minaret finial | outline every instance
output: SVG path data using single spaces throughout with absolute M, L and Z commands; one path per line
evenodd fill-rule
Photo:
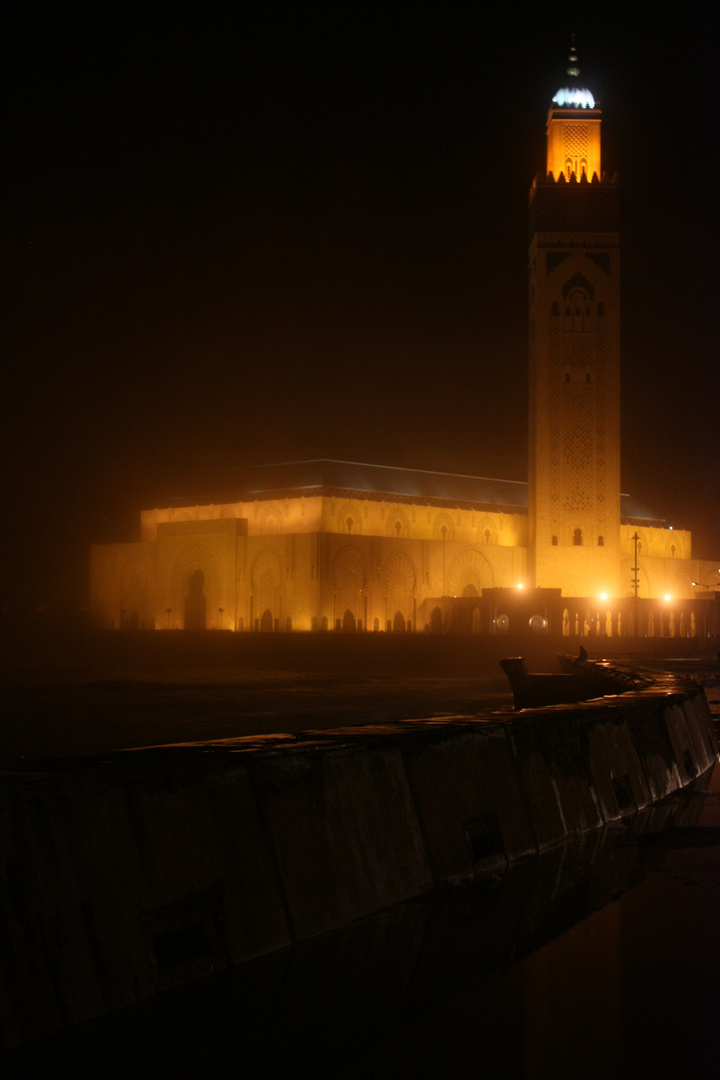
M 571 35 L 570 55 L 569 57 L 570 65 L 567 69 L 567 74 L 573 77 L 577 77 L 580 73 L 580 70 L 577 66 L 578 59 L 574 32 Z
M 581 88 L 575 80 L 580 73 L 580 69 L 577 65 L 578 58 L 575 40 L 575 35 L 573 32 L 571 39 L 569 60 L 570 64 L 566 70 L 571 79 L 569 86 L 560 89 L 552 100 L 554 104 L 562 108 L 595 108 L 595 102 L 592 94 L 587 88 Z

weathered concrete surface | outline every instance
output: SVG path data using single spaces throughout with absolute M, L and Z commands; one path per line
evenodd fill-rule
M 658 800 L 708 770 L 718 751 L 706 697 L 696 685 L 666 677 L 642 693 L 494 718 L 454 717 L 264 739 L 255 737 L 51 762 L 6 771 L 0 801 L 0 1003 L 4 1047 L 14 1046 L 339 926 L 437 888 L 507 864 L 576 836 L 593 845 L 597 827 Z

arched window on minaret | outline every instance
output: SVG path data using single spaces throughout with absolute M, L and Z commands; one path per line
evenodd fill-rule
M 588 296 L 583 289 L 574 288 L 567 297 L 565 305 L 565 319 L 564 330 L 575 333 L 585 333 L 593 330 L 593 316 Z
M 583 541 L 582 534 L 582 530 L 579 528 L 575 528 L 573 536 L 573 546 L 582 546 Z

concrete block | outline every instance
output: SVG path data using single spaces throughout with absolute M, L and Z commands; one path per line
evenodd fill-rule
M 705 692 L 698 687 L 696 692 L 680 697 L 679 705 L 684 714 L 689 740 L 692 746 L 693 759 L 697 775 L 701 775 L 716 761 L 718 754 L 718 740 L 712 720 L 712 716 Z
M 1 984 L 11 978 L 9 1017 L 15 1031 L 13 1042 L 70 1025 L 289 943 L 290 934 L 272 858 L 261 830 L 252 789 L 244 767 L 188 777 L 168 763 L 170 749 L 162 766 L 155 756 L 151 783 L 129 755 L 105 777 L 101 771 L 73 776 L 70 791 L 67 777 L 39 781 L 28 799 L 17 796 L 6 805 L 0 839 L 3 872 L 0 878 L 0 904 L 7 929 Z
M 466 880 L 478 872 L 505 867 L 508 861 L 537 851 L 537 844 L 503 724 L 479 725 L 468 733 L 454 733 L 448 738 L 409 745 L 404 754 L 406 768 L 418 811 L 436 884 Z
M 658 801 L 677 789 L 681 784 L 680 776 L 662 713 L 663 697 L 648 691 L 642 691 L 627 702 L 627 721 L 634 745 L 641 763 L 652 802 Z
M 300 940 L 432 889 L 433 882 L 422 836 L 399 748 L 339 747 L 294 754 L 266 755 L 252 766 L 261 811 L 278 866 L 295 940 Z
M 541 711 L 528 711 L 513 722 L 511 736 L 521 784 L 530 803 L 532 817 L 541 850 L 569 835 L 588 831 L 603 824 L 603 818 L 589 765 L 587 742 L 582 707 L 559 706 Z
M 705 748 L 696 737 L 697 733 L 692 716 L 690 722 L 682 706 L 682 700 L 669 697 L 662 704 L 662 715 L 670 742 L 682 785 L 686 785 L 703 771 L 702 765 L 705 760 Z
M 630 729 L 624 719 L 623 707 L 619 705 L 593 710 L 587 729 L 587 736 L 590 770 L 605 822 L 614 821 L 633 814 L 647 806 L 651 798 L 642 764 L 631 735 Z

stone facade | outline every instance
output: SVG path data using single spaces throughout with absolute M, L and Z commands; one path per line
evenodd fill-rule
M 92 553 L 92 588 L 94 616 L 98 625 L 166 628 L 221 627 L 239 630 L 425 630 L 432 620 L 434 598 L 480 596 L 483 589 L 524 582 L 528 516 L 466 505 L 461 507 L 373 498 L 365 491 L 313 495 L 299 489 L 296 494 L 193 507 L 173 507 L 142 512 L 140 543 L 97 546 Z

